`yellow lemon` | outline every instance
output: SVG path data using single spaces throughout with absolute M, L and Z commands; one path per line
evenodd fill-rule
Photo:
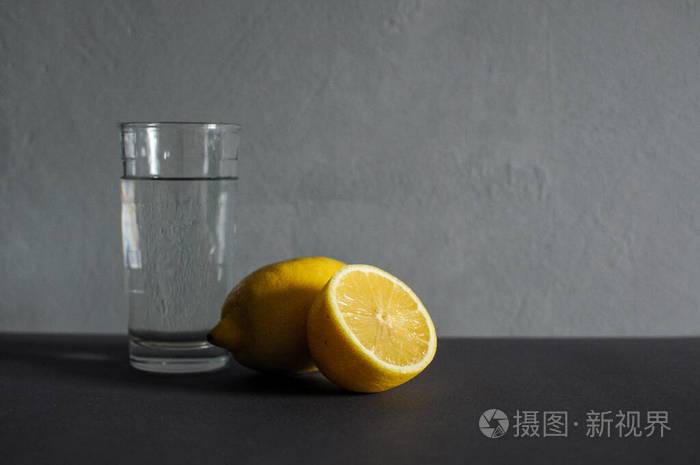
M 262 371 L 273 371 L 294 372 L 314 370 L 315 368 L 308 351 L 306 332 L 307 313 L 315 298 L 334 273 L 342 267 L 343 263 L 328 257 L 302 257 L 268 265 L 248 275 L 230 292 L 222 308 L 221 320 L 210 332 L 208 338 L 211 343 L 228 349 L 240 364 Z
M 322 373 L 334 383 L 345 389 L 361 392 L 380 392 L 397 386 L 408 381 L 424 370 L 433 359 L 437 345 L 436 332 L 430 316 L 418 297 L 409 287 L 397 278 L 384 271 L 370 265 L 348 265 L 336 273 L 316 299 L 308 315 L 308 339 L 311 356 Z

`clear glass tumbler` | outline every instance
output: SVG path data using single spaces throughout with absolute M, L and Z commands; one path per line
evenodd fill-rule
M 165 373 L 189 373 L 216 370 L 226 365 L 229 357 L 225 351 L 208 343 L 205 335 L 218 321 L 221 306 L 232 284 L 235 188 L 237 181 L 237 157 L 240 129 L 238 125 L 219 123 L 125 123 L 121 125 L 123 172 L 121 181 L 122 235 L 125 281 L 129 311 L 130 363 L 136 369 Z

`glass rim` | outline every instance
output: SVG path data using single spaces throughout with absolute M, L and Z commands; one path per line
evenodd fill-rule
M 121 122 L 119 125 L 122 130 L 129 129 L 159 128 L 174 127 L 187 128 L 187 127 L 195 129 L 201 128 L 210 129 L 222 129 L 234 132 L 240 132 L 242 128 L 239 124 L 224 122 L 198 122 L 176 121 L 139 122 L 133 121 L 128 122 Z

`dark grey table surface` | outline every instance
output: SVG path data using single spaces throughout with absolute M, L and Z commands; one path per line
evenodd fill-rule
M 3 465 L 57 463 L 152 464 L 245 464 L 290 463 L 425 464 L 576 463 L 695 464 L 699 461 L 700 339 L 440 339 L 436 359 L 423 375 L 401 387 L 383 394 L 363 395 L 339 391 L 318 375 L 295 378 L 266 377 L 236 365 L 213 374 L 178 376 L 149 375 L 128 368 L 125 337 L 14 335 L 0 335 L 0 461 Z M 668 429 L 663 437 L 616 438 L 614 427 L 610 437 L 587 437 L 586 414 L 590 411 L 641 411 L 668 411 Z M 568 437 L 515 438 L 514 417 L 518 410 L 568 412 Z M 512 427 L 500 439 L 485 438 L 477 424 L 482 411 L 498 407 L 510 417 Z

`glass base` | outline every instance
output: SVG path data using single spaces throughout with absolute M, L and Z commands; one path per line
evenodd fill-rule
M 129 345 L 131 366 L 142 371 L 158 373 L 181 374 L 206 372 L 218 370 L 226 366 L 229 360 L 229 355 L 225 350 L 212 345 L 205 341 L 199 342 L 173 342 L 160 340 L 156 341 L 148 340 L 131 335 Z

